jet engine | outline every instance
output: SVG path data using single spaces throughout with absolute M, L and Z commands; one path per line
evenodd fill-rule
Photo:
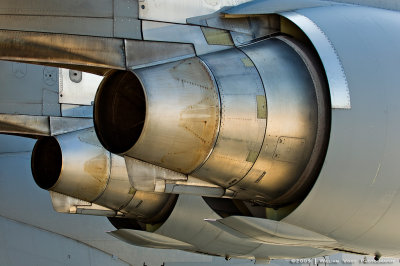
M 51 193 L 54 208 L 60 212 L 105 215 L 119 229 L 110 234 L 131 244 L 157 248 L 173 248 L 228 257 L 242 257 L 259 259 L 317 257 L 339 251 L 363 255 L 399 257 L 400 231 L 396 231 L 400 205 L 399 169 L 400 145 L 398 140 L 400 110 L 399 103 L 400 35 L 395 33 L 400 27 L 399 6 L 381 1 L 292 1 L 180 1 L 129 1 L 97 1 L 83 6 L 78 17 L 74 5 L 55 6 L 51 1 L 42 1 L 41 8 L 8 9 L 7 19 L 17 23 L 3 23 L 0 39 L 0 59 L 41 64 L 104 75 L 92 105 L 93 95 L 85 96 L 86 85 L 76 83 L 77 90 L 60 89 L 58 98 L 62 117 L 47 117 L 48 99 L 54 99 L 44 90 L 36 99 L 43 99 L 40 108 L 35 105 L 35 115 L 23 113 L 16 116 L 12 108 L 0 117 L 0 132 L 32 137 L 47 136 L 39 139 L 33 151 L 32 171 L 37 184 Z M 92 126 L 93 107 L 94 129 L 64 134 Z M 55 82 L 55 76 L 46 73 L 44 79 Z M 77 27 L 64 27 L 71 19 Z M 13 71 L 17 78 L 26 72 Z M 46 16 L 39 16 L 39 10 L 46 10 Z M 50 18 L 60 22 L 48 24 Z
M 289 37 L 279 36 L 256 42 L 249 45 L 155 66 L 128 71 L 116 71 L 109 74 L 100 85 L 95 99 L 94 112 L 94 122 L 97 135 L 102 145 L 111 152 L 200 179 L 227 189 L 231 192 L 227 197 L 251 201 L 266 206 L 282 206 L 301 200 L 310 189 L 321 167 L 327 147 L 330 122 L 330 105 L 325 76 L 318 58 L 311 49 Z
M 37 185 L 43 189 L 51 191 L 53 205 L 57 211 L 68 203 L 70 203 L 66 212 L 122 217 L 127 218 L 132 221 L 138 221 L 144 224 L 156 224 L 165 220 L 173 209 L 176 201 L 176 195 L 137 191 L 130 186 L 124 159 L 105 150 L 98 141 L 92 128 L 62 135 L 55 137 L 43 137 L 38 140 L 33 150 L 32 157 L 32 174 Z M 94 203 L 93 207 L 87 203 Z M 81 201 L 73 201 L 77 199 Z

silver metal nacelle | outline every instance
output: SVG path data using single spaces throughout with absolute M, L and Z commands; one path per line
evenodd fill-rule
M 329 134 L 329 113 L 330 105 L 325 80 L 318 59 L 303 45 L 287 37 L 273 37 L 250 45 L 156 66 L 139 69 L 130 72 L 116 71 L 107 76 L 100 86 L 95 99 L 94 116 L 95 129 L 100 141 L 109 151 L 130 157 L 210 182 L 234 191 L 234 198 L 254 201 L 265 205 L 280 206 L 300 200 L 309 190 L 314 182 L 324 158 Z
M 173 208 L 175 200 L 175 195 L 137 191 L 130 185 L 124 159 L 105 150 L 98 141 L 92 128 L 87 130 L 83 130 L 54 137 L 44 137 L 38 140 L 33 150 L 32 157 L 32 174 L 37 185 L 43 189 L 55 192 L 114 210 L 122 216 L 127 218 L 136 219 L 140 221 L 154 223 L 164 219 Z M 54 205 L 55 198 L 59 201 L 63 197 L 52 195 Z

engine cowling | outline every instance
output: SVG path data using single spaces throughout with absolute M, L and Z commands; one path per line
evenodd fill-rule
M 330 105 L 325 78 L 317 56 L 301 44 L 290 38 L 281 36 L 260 41 L 250 45 L 147 68 L 137 69 L 132 72 L 116 71 L 107 76 L 101 84 L 95 98 L 94 119 L 96 132 L 102 145 L 112 152 L 127 156 L 195 177 L 234 191 L 234 198 L 253 201 L 263 205 L 282 206 L 300 200 L 308 192 L 315 180 L 325 156 L 330 124 Z
M 38 140 L 32 152 L 32 174 L 37 185 L 43 189 L 59 193 L 71 197 L 102 206 L 121 213 L 123 217 L 153 224 L 163 222 L 172 210 L 176 201 L 176 195 L 137 191 L 130 185 L 124 159 L 105 150 L 98 141 L 92 128 L 54 137 L 44 137 Z

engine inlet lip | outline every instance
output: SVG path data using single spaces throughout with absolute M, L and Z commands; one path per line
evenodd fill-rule
M 109 151 L 116 154 L 124 154 L 134 146 L 141 136 L 146 120 L 147 106 L 146 93 L 140 80 L 133 72 L 127 71 L 114 71 L 105 77 L 100 85 L 95 97 L 93 109 L 93 117 L 95 132 L 101 144 Z
M 41 137 L 36 143 L 34 147 L 32 152 L 31 163 L 31 169 L 33 177 L 35 182 L 39 187 L 43 189 L 48 190 L 55 186 L 60 176 L 62 169 L 62 151 L 60 146 L 56 138 L 52 137 Z

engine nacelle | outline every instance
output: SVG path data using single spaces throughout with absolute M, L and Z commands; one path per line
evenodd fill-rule
M 324 158 L 329 134 L 330 118 L 330 103 L 325 79 L 318 57 L 299 43 L 288 37 L 274 37 L 245 46 L 170 63 L 127 72 L 119 71 L 111 73 L 101 83 L 95 99 L 94 118 L 96 132 L 102 145 L 110 151 L 195 177 L 234 191 L 234 198 L 248 200 L 271 206 L 282 206 L 302 199 L 314 183 Z
M 166 219 L 173 208 L 176 200 L 176 195 L 137 191 L 130 186 L 124 159 L 107 151 L 101 146 L 96 137 L 93 129 L 88 129 L 53 137 L 44 137 L 38 140 L 33 150 L 32 157 L 32 174 L 37 185 L 43 189 L 55 192 L 102 206 L 122 213 L 124 217 L 134 219 L 146 223 L 158 223 Z

